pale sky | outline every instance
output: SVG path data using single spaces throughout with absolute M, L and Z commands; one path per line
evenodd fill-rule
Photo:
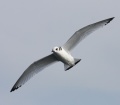
M 50 0 L 1 0 L 0 3 L 0 63 L 1 72 L 0 75 L 0 105 L 53 105 L 120 105 L 120 40 L 120 0 L 88 0 Z M 51 53 L 52 47 L 63 45 L 74 33 L 74 32 L 83 27 L 92 23 L 100 21 L 112 17 L 116 17 L 111 23 L 92 34 L 86 38 L 74 49 L 72 53 L 75 58 L 80 58 L 83 60 L 74 67 L 68 71 L 64 71 L 64 65 L 60 62 L 49 67 L 45 69 L 34 77 L 19 89 L 11 93 L 10 92 L 12 87 L 19 77 L 30 64 L 39 59 Z

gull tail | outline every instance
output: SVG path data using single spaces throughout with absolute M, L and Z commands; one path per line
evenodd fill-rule
M 69 64 L 64 64 L 64 70 L 66 71 L 70 69 L 82 60 L 80 59 L 75 58 L 74 61 L 75 59 L 75 64 L 73 66 L 67 65 Z

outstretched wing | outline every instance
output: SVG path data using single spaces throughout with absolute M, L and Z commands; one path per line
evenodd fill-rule
M 80 41 L 93 32 L 98 29 L 102 27 L 103 26 L 107 25 L 110 21 L 114 19 L 114 17 L 112 18 L 108 18 L 110 19 L 103 20 L 99 22 L 91 24 L 85 27 L 84 27 L 81 29 L 75 32 L 72 36 L 63 46 L 63 48 L 69 51 L 73 49 Z
M 53 63 L 58 61 L 53 54 L 50 55 L 45 57 L 31 64 L 23 73 L 17 81 L 13 87 L 10 92 L 14 91 L 14 90 L 19 88 L 20 87 L 25 83 L 34 75 L 42 70 L 46 67 Z

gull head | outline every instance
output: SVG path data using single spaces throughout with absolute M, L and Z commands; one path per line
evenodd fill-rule
M 56 53 L 62 50 L 62 47 L 55 47 L 52 49 L 53 50 L 51 51 Z

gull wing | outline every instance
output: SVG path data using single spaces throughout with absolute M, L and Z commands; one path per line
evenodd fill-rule
M 98 22 L 96 23 L 91 24 L 85 27 L 84 27 L 81 29 L 75 32 L 71 37 L 63 46 L 63 48 L 67 50 L 68 51 L 72 50 L 80 41 L 93 32 L 98 29 L 106 25 L 112 20 L 114 19 L 114 17 L 112 18 L 106 19 Z
M 19 88 L 20 87 L 29 80 L 29 79 L 42 70 L 46 67 L 58 61 L 52 53 L 51 55 L 49 55 L 31 64 L 23 73 L 17 81 L 13 87 L 10 92 L 11 92 Z

